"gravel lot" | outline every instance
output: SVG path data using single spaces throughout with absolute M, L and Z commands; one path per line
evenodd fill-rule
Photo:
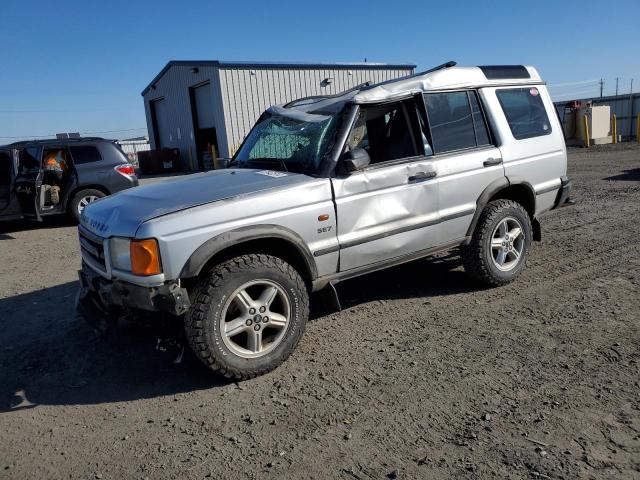
M 578 205 L 548 214 L 543 220 L 543 242 L 535 244 L 523 277 L 513 284 L 499 289 L 482 289 L 466 277 L 455 254 L 422 261 L 344 283 L 339 288 L 345 311 L 326 315 L 316 299 L 310 324 L 298 349 L 284 365 L 271 374 L 239 384 L 216 378 L 190 356 L 175 366 L 167 355 L 156 351 L 153 331 L 125 325 L 107 339 L 94 336 L 88 327 L 75 321 L 73 304 L 80 253 L 74 227 L 58 219 L 45 224 L 11 223 L 0 228 L 0 478 L 342 478 L 346 479 L 425 478 L 640 478 L 640 147 L 625 144 L 570 151 L 570 169 Z

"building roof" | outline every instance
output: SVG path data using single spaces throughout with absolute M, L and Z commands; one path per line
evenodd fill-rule
M 345 62 L 323 63 L 297 62 L 261 62 L 239 61 L 201 60 L 185 60 L 175 61 L 168 62 L 165 66 L 144 89 L 141 94 L 144 96 L 149 90 L 171 67 L 176 66 L 196 67 L 201 66 L 210 66 L 228 68 L 241 68 L 272 69 L 277 68 L 300 69 L 362 69 L 366 70 L 375 69 L 408 69 L 412 70 L 416 68 L 416 64 L 391 64 L 375 62 Z

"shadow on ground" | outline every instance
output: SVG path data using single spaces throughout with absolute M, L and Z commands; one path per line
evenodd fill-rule
M 69 227 L 75 225 L 72 219 L 65 215 L 55 215 L 57 216 L 44 217 L 42 221 L 30 220 L 15 220 L 3 222 L 0 222 L 0 239 L 11 239 L 14 238 L 7 234 L 17 232 L 42 229 L 61 228 Z
M 105 337 L 96 335 L 90 327 L 75 317 L 74 302 L 77 282 L 69 283 L 0 300 L 0 311 L 4 312 L 0 342 L 0 412 L 29 408 L 39 404 L 52 405 L 96 404 L 144 399 L 218 387 L 230 384 L 228 380 L 210 373 L 187 349 L 182 363 L 172 364 L 175 354 L 161 353 L 156 348 L 158 333 L 155 329 L 126 323 Z M 451 295 L 473 291 L 478 288 L 458 267 L 460 263 L 457 255 L 452 255 L 415 262 L 344 282 L 338 288 L 343 308 L 350 308 L 373 300 Z M 312 297 L 312 319 L 319 320 L 331 312 L 323 303 L 320 296 Z
M 625 170 L 621 173 L 617 175 L 613 176 L 607 177 L 603 180 L 622 181 L 640 181 L 640 168 L 635 168 L 633 169 Z
M 185 355 L 182 363 L 173 364 L 176 352 L 161 353 L 156 348 L 158 333 L 153 328 L 132 324 L 123 324 L 106 336 L 98 335 L 80 319 L 75 318 L 74 298 L 78 287 L 77 282 L 69 282 L 61 285 L 0 300 L 0 310 L 3 314 L 0 336 L 0 412 L 28 408 L 41 404 L 52 405 L 70 405 L 118 402 L 163 396 L 226 385 L 229 381 L 209 373 L 192 355 Z

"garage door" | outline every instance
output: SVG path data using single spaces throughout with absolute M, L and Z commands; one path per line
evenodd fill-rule
M 152 101 L 153 108 L 156 138 L 156 148 L 163 148 L 172 146 L 171 132 L 169 122 L 169 110 L 167 106 L 167 102 L 163 99 Z
M 197 128 L 201 129 L 214 128 L 215 126 L 214 120 L 213 99 L 211 88 L 211 84 L 209 83 L 193 88 L 197 123 Z

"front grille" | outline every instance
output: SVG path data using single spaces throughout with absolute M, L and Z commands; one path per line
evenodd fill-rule
M 79 240 L 81 248 L 81 254 L 84 261 L 95 270 L 97 270 L 102 273 L 106 274 L 106 265 L 103 242 L 103 239 L 91 233 L 83 227 L 79 225 L 78 229 L 79 233 Z

